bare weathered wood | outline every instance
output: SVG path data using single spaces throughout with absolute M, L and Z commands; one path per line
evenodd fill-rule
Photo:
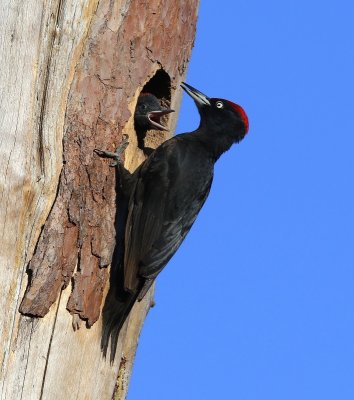
M 90 398 L 111 399 L 114 391 L 120 400 L 125 396 L 141 326 L 152 301 L 152 293 L 135 306 L 120 335 L 116 358 L 112 366 L 101 356 L 100 345 L 102 300 L 108 288 L 109 263 L 115 242 L 114 220 L 116 208 L 114 171 L 93 153 L 94 148 L 114 149 L 121 139 L 123 131 L 129 135 L 130 144 L 126 152 L 126 166 L 133 171 L 144 159 L 144 153 L 138 149 L 132 118 L 138 94 L 162 67 L 164 71 L 162 83 L 171 86 L 159 96 L 177 110 L 181 94 L 176 89 L 184 77 L 194 38 L 198 0 L 156 0 L 145 2 L 134 0 L 78 0 L 74 2 L 59 0 L 36 1 L 1 0 L 0 57 L 0 199 L 1 259 L 2 271 L 0 304 L 2 311 L 0 315 L 0 399 L 23 399 Z M 83 323 L 78 331 L 73 332 L 71 314 L 75 314 L 93 327 L 87 330 Z M 149 147 L 155 147 L 167 137 L 155 134 L 148 137 Z M 18 310 L 22 298 L 22 312 L 43 317 L 39 319 L 21 315 Z M 30 260 L 31 280 L 28 286 L 25 268 Z M 168 123 L 173 132 L 176 117 L 172 115 Z

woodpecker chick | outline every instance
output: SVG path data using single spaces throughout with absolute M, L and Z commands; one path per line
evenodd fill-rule
M 168 129 L 161 124 L 161 117 L 174 111 L 174 110 L 161 107 L 160 102 L 157 97 L 152 94 L 148 93 L 143 93 L 139 96 L 134 116 L 135 129 L 138 131 L 145 131 L 153 129 L 156 130 L 167 131 Z
M 150 93 L 143 93 L 139 96 L 134 116 L 135 131 L 136 131 L 138 142 L 138 147 L 144 151 L 148 156 L 153 150 L 153 149 L 145 147 L 144 141 L 148 130 L 152 130 L 167 131 L 168 129 L 161 124 L 161 118 L 165 115 L 170 113 L 174 111 L 174 110 L 161 107 L 160 101 L 157 97 Z

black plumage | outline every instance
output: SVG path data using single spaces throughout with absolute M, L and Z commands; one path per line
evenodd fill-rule
M 128 297 L 124 311 L 120 313 L 115 322 L 118 333 L 136 299 L 141 300 L 155 279 L 179 247 L 193 224 L 209 193 L 213 177 L 214 165 L 218 158 L 234 144 L 244 138 L 248 130 L 248 118 L 241 107 L 229 101 L 215 98 L 209 98 L 189 85 L 183 83 L 182 87 L 195 101 L 201 117 L 200 126 L 196 131 L 178 135 L 168 140 L 157 148 L 135 172 L 132 177 L 128 202 L 125 236 L 123 271 L 124 289 Z

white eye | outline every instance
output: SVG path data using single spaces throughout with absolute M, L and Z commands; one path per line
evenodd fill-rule
M 216 107 L 220 109 L 223 108 L 223 103 L 221 101 L 217 101 L 216 103 Z

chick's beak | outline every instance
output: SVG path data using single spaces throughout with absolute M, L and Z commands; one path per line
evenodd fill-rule
M 166 131 L 169 129 L 162 125 L 160 120 L 163 116 L 173 112 L 175 111 L 172 109 L 161 109 L 163 110 L 155 111 L 150 111 L 147 115 L 150 123 L 153 127 L 152 129 L 160 130 L 162 131 Z

